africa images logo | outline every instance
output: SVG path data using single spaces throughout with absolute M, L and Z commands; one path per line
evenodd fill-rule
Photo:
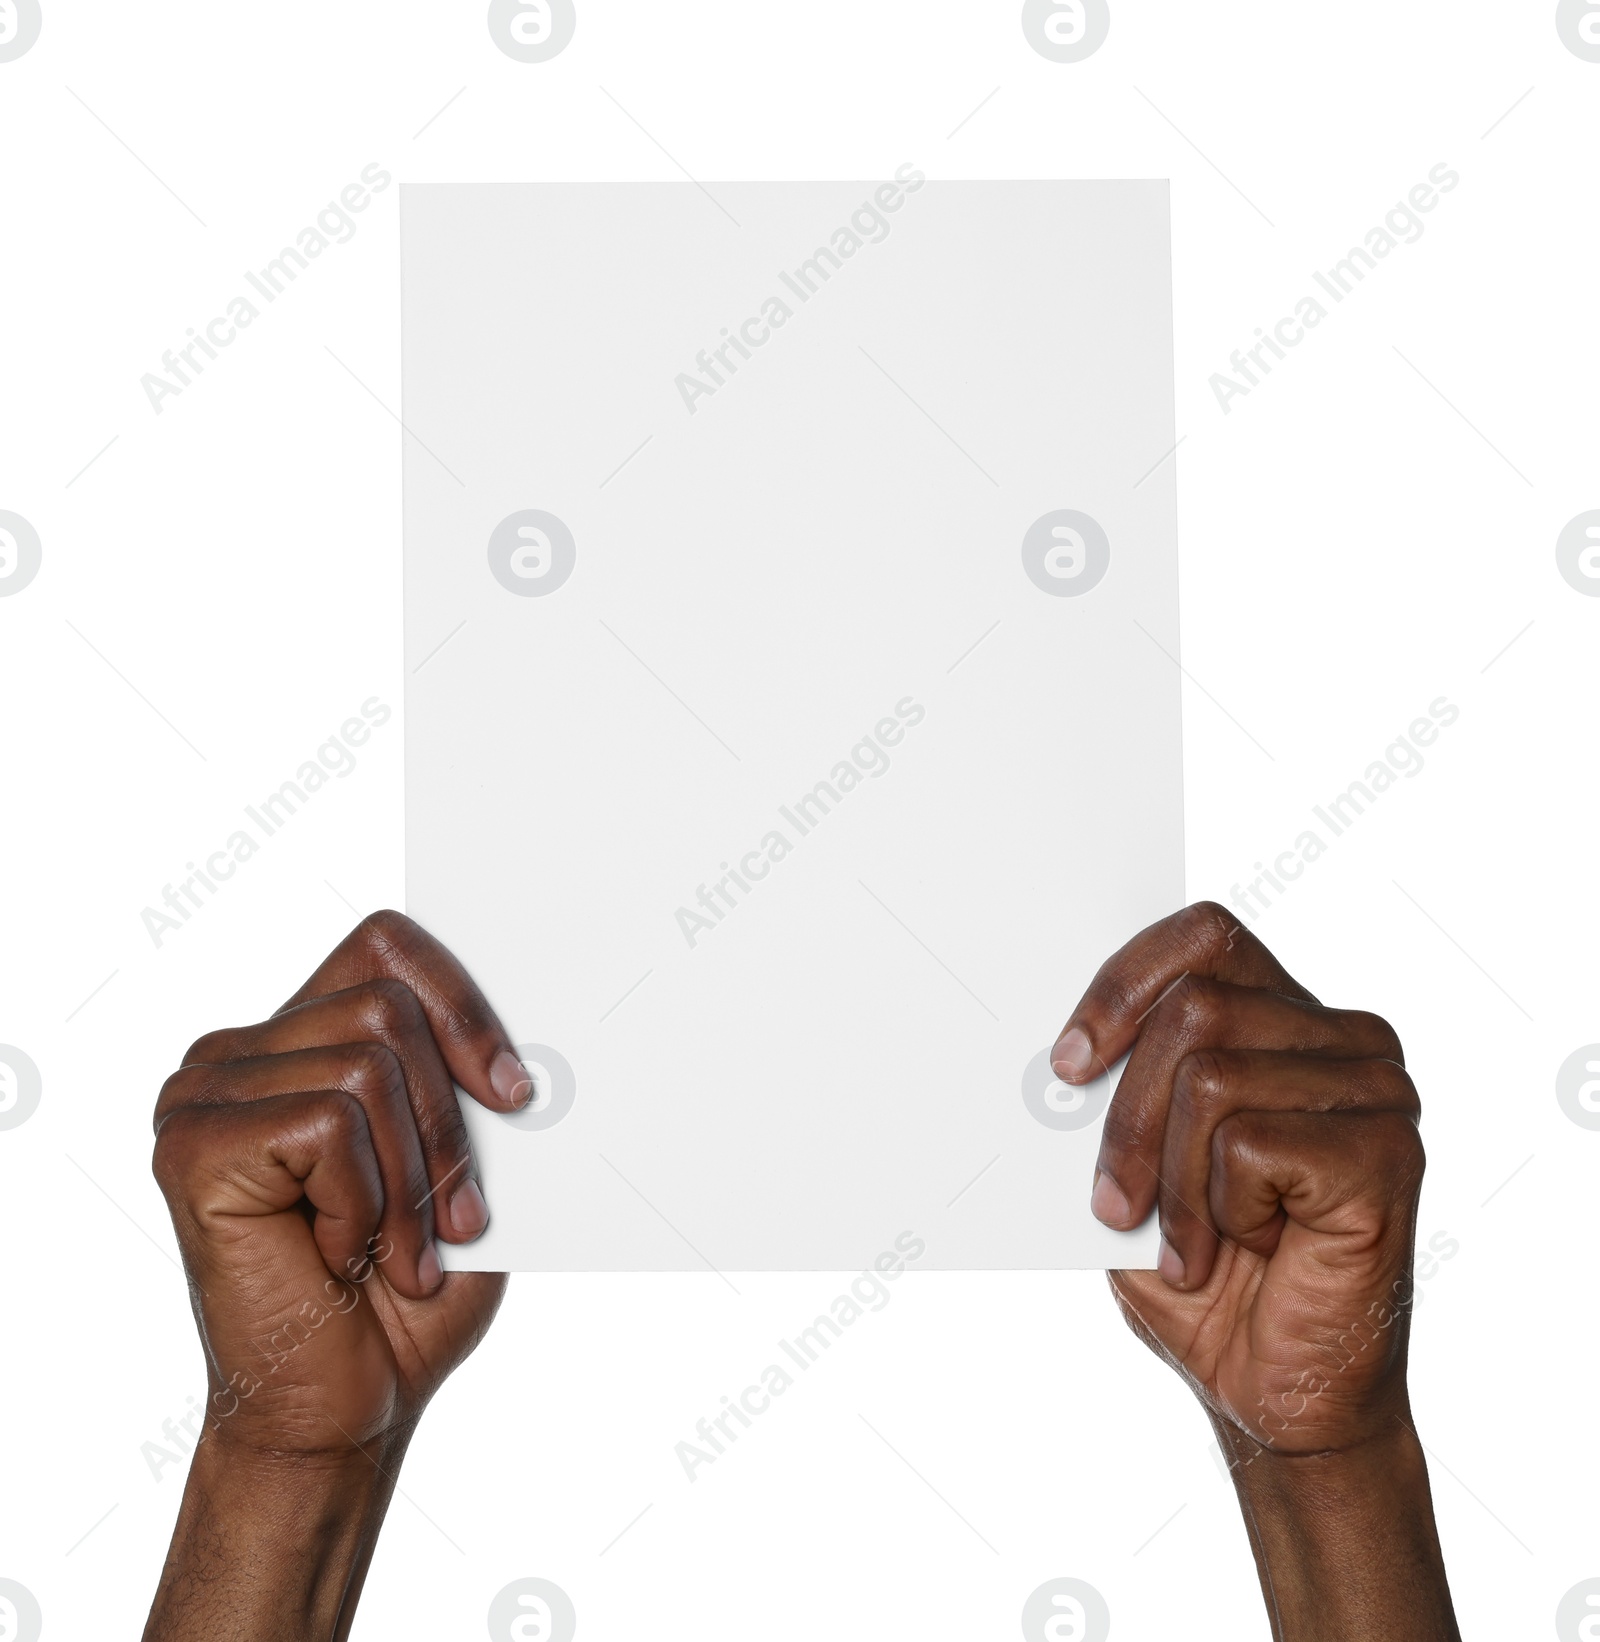
M 1085 1127 L 1100 1117 L 1109 1100 L 1111 1087 L 1109 1072 L 1102 1066 L 1099 1076 L 1087 1085 L 1067 1085 L 1056 1077 L 1050 1063 L 1050 1049 L 1037 1053 L 1024 1070 L 1021 1082 L 1022 1101 L 1034 1119 L 1044 1126 L 1060 1130 L 1073 1130 Z
M 738 857 L 736 866 L 728 860 L 721 861 L 721 876 L 698 886 L 694 907 L 679 905 L 673 916 L 690 949 L 694 949 L 702 935 L 714 931 L 770 873 L 853 792 L 869 780 L 879 779 L 889 771 L 893 762 L 891 754 L 926 717 L 926 709 L 909 695 L 896 703 L 892 716 L 886 714 L 831 769 L 828 777 L 777 810 L 785 825 L 773 825 L 757 845 Z
M 28 521 L 18 514 L 0 510 L 0 598 L 18 594 L 33 581 L 42 564 L 42 550 L 39 536 Z
M 521 1109 L 505 1115 L 503 1121 L 509 1126 L 524 1130 L 540 1130 L 554 1127 L 570 1112 L 576 1097 L 576 1077 L 573 1067 L 560 1052 L 550 1046 L 536 1043 L 526 1043 L 515 1046 L 515 1053 L 532 1083 L 533 1093 Z
M 492 531 L 488 545 L 488 563 L 495 580 L 506 590 L 521 597 L 543 597 L 559 589 L 571 575 L 576 565 L 576 543 L 570 530 L 556 515 L 537 509 L 524 509 L 506 516 Z
M 572 1601 L 560 1587 L 548 1580 L 531 1577 L 514 1581 L 497 1593 L 489 1608 L 488 1630 L 493 1642 L 573 1642 L 576 1630 L 576 1613 Z
M 0 0 L 0 64 L 15 60 L 27 53 L 38 40 L 42 25 L 42 15 L 38 0 Z
M 1557 1074 L 1556 1092 L 1559 1105 L 1568 1118 L 1577 1125 L 1591 1129 L 1600 1129 L 1600 1044 L 1589 1044 L 1576 1050 L 1564 1061 Z
M 488 12 L 489 33 L 497 47 L 510 58 L 523 63 L 540 63 L 558 56 L 570 43 L 576 30 L 576 15 L 573 0 L 492 0 Z
M 1558 568 L 1564 580 L 1576 591 L 1590 597 L 1600 596 L 1600 510 L 1591 510 L 1577 516 L 1566 525 L 1557 539 L 1556 552 Z M 0 514 L 0 524 L 6 516 Z
M 1064 1577 L 1047 1581 L 1030 1595 L 1023 1608 L 1021 1626 L 1025 1642 L 1106 1642 L 1110 1629 L 1109 1609 L 1101 1594 L 1085 1581 Z
M 1600 0 L 1559 0 L 1556 12 L 1556 28 L 1561 41 L 1573 55 L 1587 62 L 1600 63 Z
M 1093 55 L 1104 44 L 1110 29 L 1109 0 L 1025 0 L 1022 12 L 1023 32 L 1029 43 L 1041 56 L 1058 63 L 1076 63 Z
M 1090 591 L 1102 580 L 1110 566 L 1110 544 L 1104 529 L 1090 515 L 1062 508 L 1042 516 L 1026 531 L 1022 545 L 1022 560 L 1026 574 L 1039 590 L 1056 597 L 1077 597 Z
M 697 414 L 698 399 L 713 397 L 739 370 L 741 361 L 748 361 L 807 304 L 860 252 L 887 240 L 893 229 L 888 216 L 903 209 L 909 196 L 923 188 L 926 175 L 908 162 L 898 167 L 892 180 L 879 185 L 870 200 L 863 200 L 848 219 L 791 272 L 780 268 L 776 277 L 785 292 L 770 294 L 737 328 L 721 327 L 722 341 L 698 352 L 694 372 L 679 372 L 674 385 L 689 415 Z
M 26 1053 L 16 1046 L 0 1044 L 0 1130 L 15 1128 L 26 1122 L 37 1108 L 41 1097 L 42 1081 L 38 1067 Z M 7 1633 L 0 1629 L 0 1642 L 5 1642 Z

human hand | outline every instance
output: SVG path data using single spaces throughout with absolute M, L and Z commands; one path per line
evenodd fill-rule
M 1089 1082 L 1126 1053 L 1129 1059 L 1106 1117 L 1091 1206 L 1103 1223 L 1128 1230 L 1158 1209 L 1163 1237 L 1157 1272 L 1112 1271 L 1112 1289 L 1132 1329 L 1182 1374 L 1206 1406 L 1240 1497 L 1274 1636 L 1282 1642 L 1459 1642 L 1429 1491 L 1424 1451 L 1412 1424 L 1406 1380 L 1415 1224 L 1424 1160 L 1416 1125 L 1420 1105 L 1393 1028 L 1372 1013 L 1325 1008 L 1222 908 L 1203 902 L 1145 930 L 1103 965 L 1051 1051 L 1055 1073 L 1069 1083 Z
M 258 1025 L 209 1033 L 194 1044 L 162 1091 L 156 1109 L 155 1172 L 173 1215 L 211 1373 L 208 1425 L 219 1442 L 269 1451 L 323 1453 L 363 1444 L 411 1424 L 441 1382 L 482 1338 L 505 1290 L 503 1274 L 442 1273 L 435 1239 L 463 1243 L 482 1233 L 488 1216 L 451 1079 L 491 1110 L 513 1111 L 532 1089 L 502 1027 L 459 962 L 426 932 L 399 913 L 380 912 L 364 920 L 278 1013 Z
M 430 935 L 399 913 L 367 917 L 270 1020 L 201 1037 L 163 1088 L 156 1109 L 155 1173 L 171 1209 L 208 1365 L 207 1416 L 145 1637 L 164 1641 L 345 1637 L 408 1440 L 430 1396 L 483 1337 L 505 1292 L 504 1274 L 442 1272 L 436 1241 L 470 1242 L 489 1220 L 453 1083 L 495 1112 L 515 1111 L 533 1091 L 506 1033 L 461 965 Z
M 1416 1122 L 1421 1108 L 1393 1027 L 1373 1014 L 1323 1007 L 1222 907 L 1200 903 L 1144 931 L 1103 965 L 1052 1050 L 1052 1067 L 1065 1082 L 1089 1080 L 1132 1050 L 1105 1122 L 1091 1207 L 1102 1222 L 1126 1230 L 1158 1208 L 1163 1239 L 1157 1272 L 1113 1272 L 1111 1284 L 1132 1328 L 1183 1373 L 1212 1412 L 1276 1451 L 1303 1453 L 1349 1448 L 1390 1429 L 1404 1409 L 1412 1243 L 1424 1159 Z

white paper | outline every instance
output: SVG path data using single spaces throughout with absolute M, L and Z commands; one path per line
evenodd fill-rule
M 1169 222 L 1164 182 L 921 183 L 907 166 L 899 183 L 426 185 L 403 190 L 408 909 L 467 963 L 539 1075 L 537 1109 L 509 1120 L 464 1102 L 493 1220 L 480 1242 L 443 1252 L 453 1268 L 536 1270 L 858 1269 L 910 1232 L 935 1270 L 1150 1266 L 1156 1228 L 1113 1234 L 1086 1207 L 1109 1081 L 1082 1106 L 1049 1076 L 1044 1054 L 1100 961 L 1183 899 Z

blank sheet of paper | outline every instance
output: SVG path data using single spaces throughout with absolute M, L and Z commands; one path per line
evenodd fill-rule
M 1165 182 L 929 182 L 908 165 L 886 182 L 423 185 L 403 190 L 407 907 L 466 962 L 513 1035 L 539 1091 L 530 1111 L 508 1120 L 464 1102 L 493 1221 L 449 1266 L 498 1270 L 857 1269 L 909 1231 L 931 1269 L 1151 1266 L 1155 1225 L 1122 1236 L 1095 1223 L 1086 1206 L 1110 1078 L 1083 1094 L 1053 1080 L 1044 1055 L 1097 965 L 1135 931 L 1183 903 L 1182 810 L 1168 201 Z

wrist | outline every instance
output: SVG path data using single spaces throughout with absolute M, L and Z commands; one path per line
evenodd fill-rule
M 354 1448 L 288 1453 L 243 1443 L 208 1430 L 195 1452 L 174 1536 L 146 1633 L 147 1642 L 182 1642 L 221 1634 L 247 1642 L 290 1636 L 332 1641 L 346 1636 L 405 1450 L 409 1431 Z
M 1211 1413 L 1212 1423 L 1237 1491 L 1277 1510 L 1299 1515 L 1341 1513 L 1370 1499 L 1369 1489 L 1381 1481 L 1388 1489 L 1426 1496 L 1428 1488 L 1424 1454 L 1412 1425 L 1409 1407 L 1403 1401 L 1373 1432 L 1343 1447 L 1299 1452 L 1265 1444 L 1219 1414 Z
M 1278 1642 L 1330 1642 L 1356 1635 L 1377 1642 L 1459 1642 L 1434 1520 L 1425 1454 L 1411 1424 L 1409 1408 L 1402 1405 L 1386 1426 L 1349 1448 L 1312 1453 L 1282 1453 L 1261 1445 L 1226 1420 L 1214 1419 L 1220 1447 L 1229 1461 Z
M 341 1439 L 337 1446 L 313 1448 L 275 1444 L 258 1433 L 208 1431 L 194 1452 L 188 1486 L 201 1488 L 248 1513 L 274 1509 L 280 1500 L 324 1500 L 341 1507 L 353 1507 L 380 1493 L 389 1494 L 409 1443 L 410 1430 L 386 1432 L 360 1445 Z

